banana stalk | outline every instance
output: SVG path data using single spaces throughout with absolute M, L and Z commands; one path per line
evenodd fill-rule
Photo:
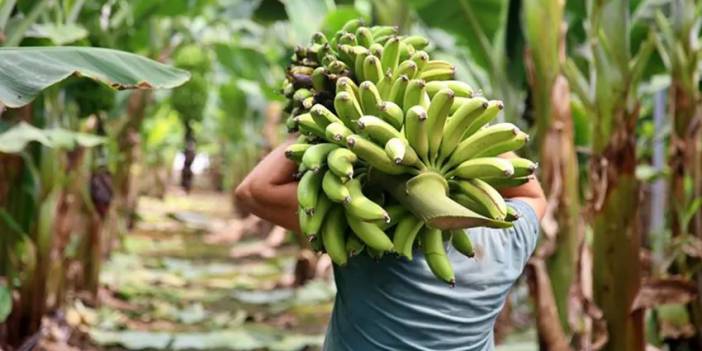
M 413 177 L 390 176 L 376 171 L 370 175 L 369 181 L 376 181 L 389 191 L 393 198 L 399 202 L 429 226 L 437 229 L 446 230 L 481 226 L 497 228 L 504 228 L 512 226 L 509 222 L 494 220 L 478 214 L 464 207 L 455 201 L 448 197 L 448 184 L 442 175 L 428 171 Z

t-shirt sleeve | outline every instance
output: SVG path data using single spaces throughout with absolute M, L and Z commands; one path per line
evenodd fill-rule
M 535 212 L 532 206 L 526 202 L 521 200 L 508 200 L 507 204 L 516 210 L 519 216 L 517 220 L 513 222 L 513 227 L 507 230 L 511 240 L 514 257 L 518 259 L 524 266 L 535 249 L 538 240 L 539 232 L 539 221 Z

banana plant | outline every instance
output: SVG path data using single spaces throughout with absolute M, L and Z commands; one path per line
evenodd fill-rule
M 588 1 L 586 22 L 587 44 L 592 56 L 588 60 L 588 74 L 583 74 L 571 58 L 565 63 L 564 70 L 572 88 L 592 117 L 593 129 L 590 162 L 590 200 L 588 206 L 593 234 L 593 281 L 595 302 L 603 311 L 609 338 L 604 350 L 640 350 L 644 348 L 643 333 L 643 311 L 631 311 L 624 306 L 631 306 L 641 286 L 641 267 L 639 256 L 641 237 L 637 224 L 638 206 L 630 204 L 632 200 L 638 199 L 640 186 L 635 174 L 636 164 L 636 139 L 635 128 L 639 113 L 639 102 L 636 89 L 654 47 L 653 40 L 646 40 L 640 45 L 636 54 L 632 54 L 630 1 L 626 0 Z
M 673 0 L 656 13 L 655 20 L 657 31 L 657 45 L 660 56 L 671 76 L 671 82 L 669 90 L 669 116 L 671 127 L 668 164 L 670 173 L 668 181 L 669 201 L 669 213 L 671 236 L 678 239 L 691 235 L 698 238 L 702 237 L 702 216 L 698 213 L 690 218 L 686 216 L 690 203 L 696 198 L 702 198 L 702 147 L 699 142 L 702 135 L 700 116 L 702 111 L 701 94 L 698 86 L 700 82 L 701 47 L 698 38 L 701 24 L 702 4 L 691 0 Z M 692 306 L 691 313 L 698 335 L 702 335 L 702 299 L 698 299 Z M 677 265 L 676 270 L 685 272 L 690 262 L 682 259 L 676 261 Z M 702 283 L 702 275 L 697 274 L 697 281 Z M 698 346 L 702 346 L 702 337 L 698 337 Z M 686 183 L 693 186 L 686 187 Z
M 62 150 L 71 150 L 77 145 L 84 147 L 97 146 L 103 139 L 59 128 L 58 119 L 49 117 L 57 114 L 47 109 L 57 106 L 58 88 L 54 85 L 75 74 L 98 81 L 117 89 L 138 89 L 171 88 L 184 83 L 189 77 L 188 73 L 133 54 L 107 49 L 83 47 L 19 47 L 15 48 L 0 48 L 0 102 L 11 109 L 3 113 L 4 126 L 17 119 L 39 123 L 31 112 L 34 108 L 46 129 L 39 129 L 24 123 L 19 123 L 0 134 L 2 162 L 14 171 L 0 181 L 0 188 L 9 190 L 0 194 L 0 232 L 12 234 L 2 240 L 2 276 L 20 284 L 8 286 L 19 293 L 8 321 L 9 331 L 6 342 L 17 346 L 26 337 L 35 333 L 46 310 L 46 298 L 49 291 L 48 274 L 58 263 L 51 259 L 54 248 L 55 225 L 57 211 L 65 190 L 66 177 L 62 175 L 66 167 Z M 41 92 L 50 89 L 43 104 L 29 105 Z M 42 145 L 39 149 L 26 146 L 33 141 Z
M 519 31 L 519 1 L 467 0 L 452 1 L 428 0 L 413 0 L 409 2 L 421 20 L 428 25 L 445 30 L 457 38 L 457 44 L 468 49 L 470 61 L 476 66 L 471 69 L 478 71 L 472 74 L 479 76 L 485 75 L 488 79 L 480 84 L 487 96 L 501 96 L 505 103 L 505 109 L 502 114 L 504 120 L 513 122 L 518 120 L 524 109 L 524 92 L 522 88 L 524 74 L 522 60 L 522 37 Z
M 536 128 L 536 140 L 541 169 L 541 183 L 550 202 L 554 203 L 543 228 L 548 245 L 555 245 L 550 257 L 538 257 L 543 250 L 537 251 L 537 258 L 546 260 L 561 329 L 566 332 L 570 330 L 568 312 L 570 290 L 575 276 L 578 254 L 580 219 L 580 200 L 578 184 L 578 163 L 575 149 L 573 123 L 570 108 L 570 90 L 567 81 L 560 71 L 560 65 L 564 59 L 565 43 L 564 3 L 558 0 L 548 1 L 524 0 L 522 4 L 522 17 L 525 37 L 528 45 L 526 52 L 526 68 Z M 552 333 L 540 333 L 540 335 L 554 335 L 558 326 L 551 326 Z M 554 345 L 557 341 L 547 340 L 547 344 Z M 537 311 L 538 315 L 550 311 Z

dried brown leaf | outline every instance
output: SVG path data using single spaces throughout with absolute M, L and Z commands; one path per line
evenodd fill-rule
M 674 303 L 681 304 L 687 303 L 693 300 L 697 295 L 697 290 L 693 283 L 688 280 L 681 277 L 672 277 L 668 278 L 651 278 L 645 279 L 635 299 L 632 308 L 632 312 L 641 308 L 648 309 L 655 306 Z

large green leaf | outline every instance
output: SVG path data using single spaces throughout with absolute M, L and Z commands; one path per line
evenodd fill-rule
M 13 108 L 20 107 L 29 103 L 44 89 L 73 75 L 85 76 L 100 81 L 117 89 L 138 89 L 171 88 L 181 85 L 189 79 L 188 72 L 168 66 L 138 55 L 111 49 L 84 47 L 16 47 L 12 48 L 0 48 L 0 103 Z
M 70 131 L 62 128 L 39 129 L 23 121 L 4 132 L 0 134 L 0 153 L 16 153 L 21 151 L 29 142 L 38 142 L 46 146 L 51 147 L 65 149 L 71 149 L 78 145 L 85 147 L 92 147 L 104 143 L 104 138 L 96 135 Z
M 83 26 L 74 23 L 62 24 L 47 23 L 45 24 L 36 24 L 31 27 L 25 35 L 26 37 L 43 38 L 48 38 L 56 45 L 65 45 L 86 38 L 88 35 L 88 31 Z
M 328 11 L 333 9 L 334 5 L 333 1 L 325 0 L 285 0 L 284 4 L 291 26 L 291 30 L 292 39 L 295 44 L 306 44 L 313 33 L 319 31 L 322 23 Z
M 430 0 L 410 0 L 409 2 L 414 8 L 421 19 L 430 26 L 440 28 L 449 32 L 458 38 L 460 43 L 468 47 L 476 62 L 487 69 L 491 66 L 494 44 L 504 32 L 508 6 L 508 0 L 462 0 L 452 1 Z

